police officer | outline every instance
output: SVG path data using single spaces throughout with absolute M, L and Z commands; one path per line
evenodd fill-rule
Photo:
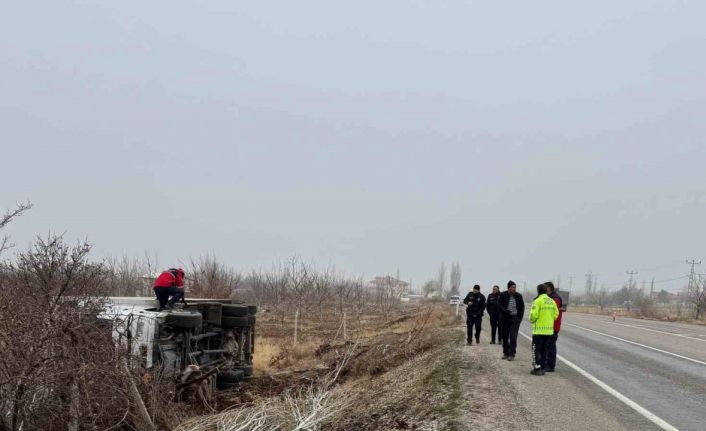
M 491 339 L 490 344 L 496 344 L 496 333 L 499 344 L 503 344 L 500 341 L 501 337 L 500 336 L 499 324 L 500 314 L 499 302 L 500 292 L 499 286 L 495 285 L 492 289 L 492 293 L 487 296 L 487 301 L 486 305 L 489 318 L 491 326 Z
M 553 333 L 552 337 L 547 340 L 545 364 L 544 364 L 543 368 L 545 372 L 554 372 L 555 369 L 557 352 L 556 344 L 561 325 L 562 317 L 565 310 L 562 298 L 559 295 L 551 281 L 549 281 L 544 283 L 547 289 L 547 295 L 552 299 L 553 299 L 558 308 L 559 312 L 558 318 L 554 322 Z
M 547 288 L 545 284 L 541 284 L 536 287 L 538 295 L 532 303 L 530 314 L 530 321 L 532 325 L 532 341 L 533 367 L 531 374 L 540 376 L 545 374 L 544 368 L 547 357 L 547 344 L 554 334 L 554 324 L 559 315 L 559 310 L 554 300 L 547 295 Z
M 473 290 L 467 294 L 463 301 L 467 306 L 466 312 L 467 316 L 467 341 L 468 345 L 472 345 L 473 329 L 475 325 L 475 339 L 478 344 L 481 330 L 482 319 L 485 308 L 486 299 L 480 292 L 480 286 L 476 284 L 473 286 Z

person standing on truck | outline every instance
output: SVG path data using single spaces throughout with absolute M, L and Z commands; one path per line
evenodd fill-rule
M 547 294 L 555 303 L 559 311 L 558 318 L 554 321 L 553 334 L 551 338 L 547 340 L 547 348 L 546 359 L 543 367 L 545 372 L 554 372 L 555 370 L 557 350 L 556 344 L 561 326 L 561 324 L 564 308 L 562 299 L 554 287 L 553 282 L 549 281 L 543 284 L 547 287 Z
M 549 340 L 553 337 L 554 331 L 554 324 L 559 315 L 559 310 L 554 300 L 547 295 L 547 286 L 541 283 L 537 288 L 538 295 L 532 303 L 529 319 L 532 325 L 532 343 L 533 367 L 531 374 L 540 376 L 544 374 L 544 367 L 547 357 L 547 345 Z
M 491 326 L 491 339 L 490 344 L 496 344 L 496 333 L 499 341 L 501 339 L 500 334 L 499 328 L 500 310 L 498 306 L 499 301 L 500 291 L 499 286 L 495 285 L 492 289 L 492 293 L 487 296 L 486 305 L 487 310 Z
M 480 292 L 480 286 L 476 284 L 473 286 L 473 290 L 467 294 L 463 301 L 467 306 L 466 312 L 467 316 L 467 344 L 472 346 L 473 328 L 475 325 L 475 335 L 476 343 L 479 344 L 479 340 L 481 329 L 482 319 L 485 308 L 486 299 Z
M 184 295 L 183 280 L 185 274 L 183 268 L 170 268 L 159 275 L 154 282 L 153 287 L 156 297 L 159 302 L 159 309 L 162 310 L 167 306 L 171 307 L 177 302 L 181 300 L 183 301 Z
M 524 311 L 524 303 L 522 295 L 517 292 L 515 283 L 511 279 L 507 284 L 507 290 L 500 295 L 498 302 L 498 307 L 500 310 L 500 322 L 501 336 L 503 344 L 503 355 L 502 359 L 513 361 L 516 354 L 517 338 Z

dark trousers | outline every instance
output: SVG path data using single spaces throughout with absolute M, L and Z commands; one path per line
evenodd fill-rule
M 500 340 L 499 320 L 500 320 L 498 315 L 489 314 L 489 318 L 491 327 L 491 341 L 494 342 L 496 341 L 496 333 L 498 337 L 498 340 Z
M 159 288 L 155 288 L 153 289 L 155 293 L 156 297 L 159 302 L 159 309 L 164 308 L 168 304 L 173 304 L 177 302 L 183 298 L 184 292 L 182 288 L 174 287 L 161 287 Z
M 511 316 L 503 318 L 500 327 L 503 349 L 503 354 L 506 356 L 515 356 L 516 354 L 517 338 L 521 321 L 516 317 Z
M 556 359 L 557 353 L 556 344 L 558 336 L 558 332 L 555 332 L 551 337 L 550 335 L 547 341 L 546 352 L 546 357 L 543 368 L 546 369 L 554 369 L 556 364 Z
M 467 321 L 466 319 L 467 327 L 467 340 L 471 342 L 473 335 L 473 329 L 475 326 L 475 337 L 478 341 L 481 331 L 482 321 L 482 315 L 472 316 L 474 315 L 467 315 Z
M 543 368 L 547 358 L 547 345 L 549 341 L 554 335 L 533 335 L 532 340 L 533 368 Z

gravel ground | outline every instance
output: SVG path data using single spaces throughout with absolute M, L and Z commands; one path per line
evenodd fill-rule
M 489 344 L 488 334 L 484 332 L 481 337 L 481 344 L 463 347 L 464 363 L 460 374 L 463 389 L 465 421 L 469 430 L 606 430 L 616 431 L 629 429 L 622 425 L 622 420 L 606 411 L 605 400 L 595 396 L 596 391 L 590 387 L 591 383 L 575 373 L 558 365 L 556 373 L 539 377 L 530 375 L 531 365 L 529 343 L 523 339 L 519 340 L 518 353 L 514 362 L 503 361 L 501 346 Z

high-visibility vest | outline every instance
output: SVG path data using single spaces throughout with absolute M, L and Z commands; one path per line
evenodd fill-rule
M 559 317 L 559 310 L 553 299 L 546 294 L 541 294 L 533 301 L 530 313 L 530 321 L 532 324 L 533 335 L 553 335 L 554 331 L 554 321 Z

